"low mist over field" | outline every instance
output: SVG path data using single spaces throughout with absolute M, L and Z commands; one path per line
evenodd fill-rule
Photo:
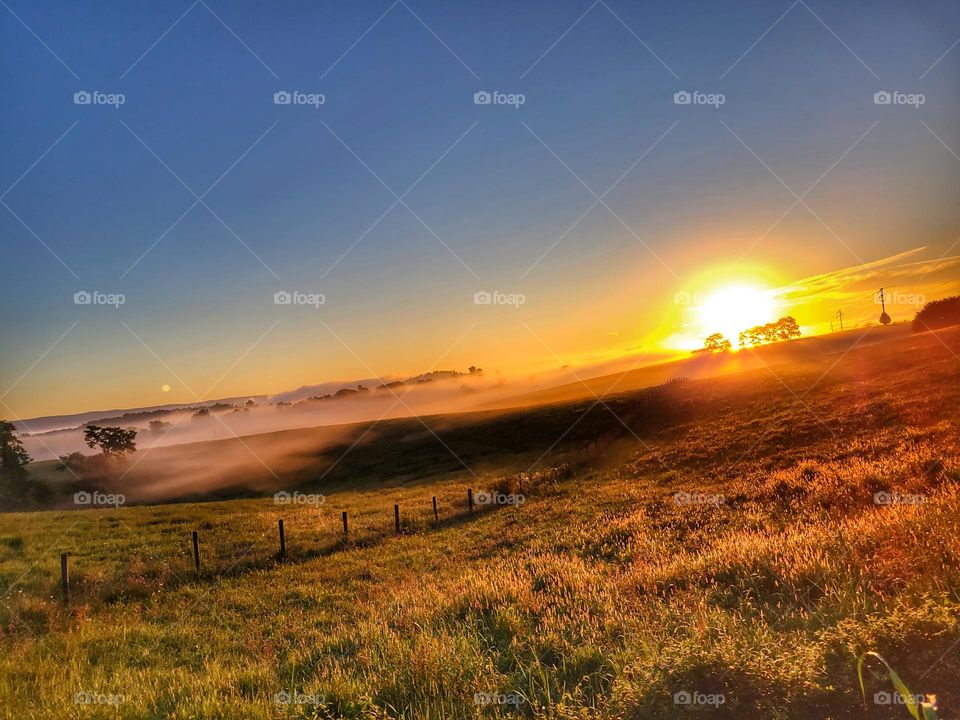
M 66 419 L 57 418 L 19 421 L 18 426 L 26 431 L 22 440 L 33 458 L 40 460 L 51 459 L 74 452 L 89 452 L 83 440 L 83 424 L 120 425 L 138 430 L 138 448 L 143 449 L 265 433 L 289 429 L 342 424 L 369 420 L 466 411 L 498 403 L 523 390 L 533 390 L 555 384 L 560 372 L 521 384 L 500 382 L 497 377 L 487 378 L 481 370 L 477 373 L 449 371 L 433 377 L 389 381 L 369 380 L 350 384 L 332 383 L 269 396 L 212 401 L 180 407 L 119 411 L 113 414 L 98 413 Z M 42 431 L 45 426 L 78 423 L 61 429 Z M 157 420 L 163 424 L 151 427 Z

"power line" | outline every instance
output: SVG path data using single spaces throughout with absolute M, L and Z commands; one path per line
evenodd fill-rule
M 844 314 L 842 309 L 840 309 L 835 313 L 834 317 L 839 319 L 840 330 L 843 331 L 843 318 Z M 831 324 L 832 327 L 832 321 Z

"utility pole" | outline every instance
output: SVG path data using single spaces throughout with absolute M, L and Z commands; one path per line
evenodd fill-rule
M 892 322 L 890 316 L 886 313 L 885 306 L 886 295 L 883 288 L 881 288 L 877 294 L 880 300 L 882 308 L 882 312 L 880 317 L 879 322 L 884 325 L 888 325 Z
M 839 318 L 840 330 L 843 331 L 843 313 L 842 309 L 839 309 L 835 314 L 834 318 L 835 317 Z

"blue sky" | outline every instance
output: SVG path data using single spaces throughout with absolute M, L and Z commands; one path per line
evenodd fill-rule
M 0 79 L 6 100 L 0 108 L 0 239 L 3 247 L 0 391 L 9 387 L 0 414 L 30 415 L 194 399 L 217 380 L 213 396 L 275 391 L 334 378 L 423 372 L 442 357 L 442 366 L 543 367 L 598 358 L 643 343 L 663 323 L 659 308 L 704 269 L 734 263 L 772 269 L 783 283 L 928 245 L 936 258 L 957 238 L 960 131 L 960 7 L 950 2 L 677 2 L 311 3 L 7 3 L 0 11 Z M 477 308 L 471 296 L 482 289 L 521 293 L 529 300 L 521 309 Z M 322 309 L 276 307 L 271 295 L 283 289 L 325 294 Z M 121 308 L 75 306 L 71 297 L 79 290 L 124 294 Z M 673 93 L 684 90 L 725 95 L 719 107 L 676 105 Z M 478 90 L 524 94 L 521 107 L 474 105 Z M 924 94 L 921 107 L 875 105 L 875 91 Z M 73 104 L 75 91 L 124 94 L 121 107 Z M 273 104 L 280 90 L 324 94 L 320 107 Z M 576 220 L 632 165 L 630 172 L 572 229 Z M 770 226 L 820 177 L 809 194 L 770 231 Z M 370 226 L 420 177 L 420 181 L 371 231 Z

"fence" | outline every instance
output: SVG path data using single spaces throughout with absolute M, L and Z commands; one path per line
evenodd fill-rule
M 60 558 L 61 580 L 61 595 L 64 603 L 70 603 L 69 553 L 61 553 Z M 200 534 L 198 530 L 192 530 L 191 536 L 194 570 L 198 577 L 202 572 Z M 282 562 L 287 559 L 287 546 L 284 519 L 280 518 L 277 524 L 279 546 L 276 559 Z M 403 534 L 401 521 L 400 504 L 394 504 L 393 509 L 394 520 L 393 525 L 394 534 L 399 535 Z M 473 488 L 468 488 L 466 492 L 466 517 L 474 516 L 475 512 L 475 506 Z M 350 536 L 348 511 L 342 511 L 342 539 L 347 540 Z M 440 515 L 436 496 L 432 496 L 432 513 L 435 527 L 440 525 Z M 463 516 L 463 512 L 459 515 L 452 515 L 450 519 Z

